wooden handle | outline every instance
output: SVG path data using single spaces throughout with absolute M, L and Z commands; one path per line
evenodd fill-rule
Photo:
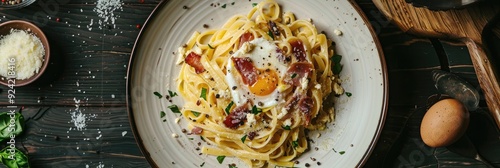
M 495 72 L 494 65 L 490 62 L 488 57 L 483 47 L 479 45 L 469 38 L 463 40 L 466 45 L 467 45 L 475 70 L 478 80 L 486 100 L 489 110 L 497 125 L 498 129 L 500 129 L 500 89 L 498 77 L 497 73 Z

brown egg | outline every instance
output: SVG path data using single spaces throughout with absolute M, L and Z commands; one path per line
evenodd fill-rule
M 422 120 L 420 130 L 421 137 L 425 144 L 431 147 L 441 147 L 449 145 L 453 143 L 461 137 L 465 132 L 469 124 L 469 114 L 465 106 L 459 101 L 455 99 L 443 99 L 436 103 L 427 111 Z

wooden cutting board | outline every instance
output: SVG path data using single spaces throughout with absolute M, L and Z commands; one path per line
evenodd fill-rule
M 399 27 L 405 32 L 420 36 L 441 38 L 458 40 L 464 42 L 468 47 L 474 67 L 477 76 L 486 100 L 490 112 L 500 130 L 500 92 L 499 79 L 495 68 L 484 50 L 481 35 L 483 29 L 487 24 L 500 10 L 500 5 L 496 2 L 486 2 L 473 5 L 463 9 L 444 11 L 432 11 L 425 8 L 416 8 L 402 0 L 372 0 L 377 7 L 385 16 Z

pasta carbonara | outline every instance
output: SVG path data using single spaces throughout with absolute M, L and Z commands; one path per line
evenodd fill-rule
M 192 134 L 201 135 L 208 144 L 201 149 L 202 153 L 217 156 L 236 156 L 252 167 L 261 167 L 273 165 L 293 167 L 295 159 L 308 149 L 306 130 L 325 129 L 325 124 L 334 120 L 334 113 L 331 101 L 326 101 L 334 88 L 339 86 L 337 75 L 332 72 L 332 64 L 331 58 L 334 54 L 332 43 L 324 33 L 319 33 L 310 20 L 297 20 L 292 12 L 281 12 L 280 6 L 272 0 L 267 0 L 255 5 L 247 15 L 234 15 L 221 28 L 200 32 L 195 32 L 186 44 L 179 48 L 183 60 L 178 80 L 178 90 L 186 102 L 181 111 L 183 117 L 187 120 Z

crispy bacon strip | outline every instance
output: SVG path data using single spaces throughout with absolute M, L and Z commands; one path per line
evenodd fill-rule
M 247 57 L 243 58 L 234 58 L 233 56 L 232 60 L 235 64 L 236 71 L 237 70 L 240 74 L 242 78 L 243 82 L 243 83 L 250 86 L 257 82 L 258 78 L 258 73 L 259 73 L 258 69 L 254 66 L 250 58 Z
M 203 129 L 199 127 L 194 127 L 191 131 L 192 134 L 199 135 L 203 132 Z
M 311 111 L 313 107 L 313 100 L 309 96 L 305 95 L 300 99 L 298 106 L 298 108 L 304 117 L 305 119 L 304 127 L 305 125 L 306 127 L 309 125 L 311 118 Z
M 186 56 L 185 61 L 187 64 L 194 68 L 196 73 L 199 74 L 204 72 L 205 70 L 200 60 L 201 60 L 201 56 L 193 52 L 191 52 Z
M 253 34 L 248 32 L 245 33 L 241 35 L 238 48 L 240 48 L 245 42 L 252 41 L 254 38 Z
M 306 61 L 306 54 L 304 46 L 302 41 L 297 39 L 290 42 L 291 48 L 292 46 L 292 53 L 295 57 L 297 60 L 297 62 L 301 62 Z
M 246 115 L 247 113 L 251 113 L 251 111 L 249 108 L 249 104 L 247 101 L 247 103 L 241 106 L 237 107 L 231 111 L 229 115 L 228 114 L 223 122 L 227 128 L 235 129 L 244 124 L 244 122 L 246 119 Z
M 301 80 L 304 78 L 308 78 L 313 73 L 311 73 L 313 70 L 313 66 L 311 63 L 305 62 L 298 62 L 291 64 L 291 65 L 286 74 L 284 81 L 286 83 L 296 87 L 301 86 Z

